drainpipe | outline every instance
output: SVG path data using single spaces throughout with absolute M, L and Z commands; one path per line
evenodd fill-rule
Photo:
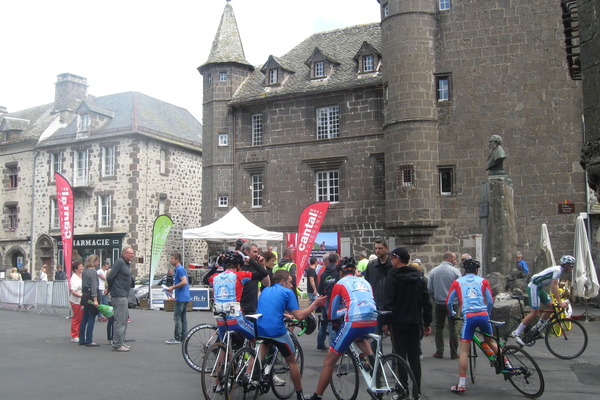
M 30 245 L 30 266 L 29 268 L 33 278 L 35 276 L 34 261 L 34 236 L 35 214 L 35 209 L 36 205 L 35 200 L 35 192 L 36 194 L 35 186 L 36 182 L 35 178 L 36 174 L 36 164 L 39 153 L 36 149 L 33 152 L 32 184 L 31 201 L 31 222 Z

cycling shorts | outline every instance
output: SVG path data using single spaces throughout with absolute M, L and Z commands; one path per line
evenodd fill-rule
M 341 355 L 348 349 L 352 342 L 358 339 L 366 338 L 369 333 L 375 332 L 377 325 L 377 321 L 345 321 L 339 329 L 335 338 L 331 344 L 330 348 L 335 354 Z
M 223 341 L 225 334 L 227 330 L 240 333 L 245 339 L 252 340 L 255 338 L 254 329 L 254 325 L 243 317 L 241 314 L 236 317 L 228 317 L 226 321 L 222 317 L 217 317 L 218 334 L 221 341 Z
M 481 313 L 473 313 L 473 315 L 466 314 L 463 322 L 460 339 L 461 342 L 471 342 L 473 338 L 474 334 L 476 328 L 479 328 L 481 332 L 491 335 L 493 334 L 492 329 L 487 312 L 483 312 Z
M 285 358 L 295 353 L 295 347 L 288 331 L 287 333 L 281 336 L 273 338 L 268 338 L 264 337 L 261 339 L 265 339 L 267 343 L 273 344 L 278 348 L 281 355 Z
M 530 284 L 527 289 L 528 291 L 530 307 L 532 309 L 540 309 L 540 304 L 545 305 L 551 301 L 549 296 L 547 292 L 543 288 L 538 286 L 534 284 Z

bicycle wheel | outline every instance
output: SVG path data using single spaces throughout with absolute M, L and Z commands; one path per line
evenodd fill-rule
M 236 399 L 253 400 L 258 399 L 260 384 L 257 382 L 260 378 L 259 362 L 255 362 L 256 354 L 254 349 L 247 347 L 243 347 L 236 352 L 227 366 L 225 374 L 227 384 L 225 387 L 225 399 L 238 400 Z
M 273 367 L 271 371 L 270 385 L 276 397 L 283 400 L 290 398 L 295 392 L 295 388 L 290 375 L 290 369 L 287 362 L 279 351 L 276 351 Z M 295 356 L 301 376 L 302 375 L 304 362 L 302 348 L 293 335 L 291 336 L 295 347 Z
M 332 390 L 337 400 L 354 400 L 357 398 L 359 387 L 359 374 L 358 367 L 350 351 L 348 350 L 343 354 L 335 364 L 330 384 Z
M 400 356 L 396 354 L 387 354 L 382 357 L 380 361 L 380 367 L 377 374 L 377 388 L 378 390 L 377 399 L 401 399 L 414 400 L 419 399 L 419 388 L 413 373 L 408 363 Z M 386 389 L 380 393 L 379 389 Z
M 182 342 L 182 354 L 185 361 L 189 367 L 198 372 L 202 372 L 202 365 L 205 353 L 212 344 L 218 341 L 217 326 L 210 324 L 201 324 L 194 327 L 188 331 Z
M 501 338 L 507 339 L 513 331 L 517 329 L 522 320 L 512 315 L 504 314 L 492 319 L 495 321 L 506 323 L 498 328 L 498 336 Z
M 535 398 L 540 397 L 544 391 L 544 379 L 541 370 L 533 358 L 520 347 L 510 346 L 505 346 L 503 350 L 506 364 L 506 359 L 511 366 L 506 366 L 506 373 L 503 373 L 516 390 L 528 397 Z
M 554 356 L 563 359 L 573 359 L 581 355 L 586 349 L 588 342 L 588 338 L 586 330 L 578 321 L 567 319 L 559 319 L 554 321 L 546 330 L 545 335 L 545 342 L 548 349 Z M 561 334 L 557 336 L 555 333 L 558 329 L 556 325 L 560 327 Z
M 220 343 L 214 343 L 207 351 L 203 360 L 201 371 L 201 381 L 203 393 L 206 400 L 212 400 L 218 398 L 222 393 L 222 384 L 224 383 L 225 369 L 226 364 L 225 355 L 226 350 L 224 344 L 219 342 Z
M 472 383 L 475 383 L 475 373 L 476 365 L 477 351 L 476 353 L 477 347 L 474 341 L 472 344 L 468 357 L 469 359 L 469 366 L 470 378 Z

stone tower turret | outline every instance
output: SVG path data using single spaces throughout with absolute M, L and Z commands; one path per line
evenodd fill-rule
M 254 70 L 253 66 L 246 61 L 237 25 L 230 0 L 227 0 L 217 32 L 214 39 L 208 60 L 198 68 L 203 77 L 203 177 L 202 188 L 203 192 L 202 223 L 207 224 L 219 218 L 218 202 L 220 197 L 228 197 L 228 207 L 222 209 L 224 214 L 233 204 L 233 161 L 234 147 L 233 117 L 228 111 L 228 103 L 249 73 Z
M 438 191 L 438 133 L 436 109 L 434 36 L 436 28 L 436 2 L 429 0 L 390 0 L 386 3 L 382 2 L 382 39 L 384 94 L 386 98 L 384 130 L 386 146 L 386 218 L 390 234 L 397 237 L 396 244 L 424 244 L 441 221 Z
M 87 78 L 86 78 L 69 73 L 64 73 L 57 76 L 57 81 L 55 85 L 55 91 L 54 112 L 61 112 L 61 121 L 64 121 L 79 105 L 83 101 L 87 100 Z

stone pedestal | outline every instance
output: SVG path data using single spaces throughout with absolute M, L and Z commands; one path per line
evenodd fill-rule
M 514 194 L 511 180 L 506 176 L 493 175 L 488 177 L 487 181 L 482 184 L 482 202 L 480 206 L 480 219 L 483 236 L 483 252 L 482 275 L 485 276 L 493 272 L 498 272 L 505 276 L 513 269 L 515 264 L 514 255 L 516 251 L 516 230 L 514 204 Z

